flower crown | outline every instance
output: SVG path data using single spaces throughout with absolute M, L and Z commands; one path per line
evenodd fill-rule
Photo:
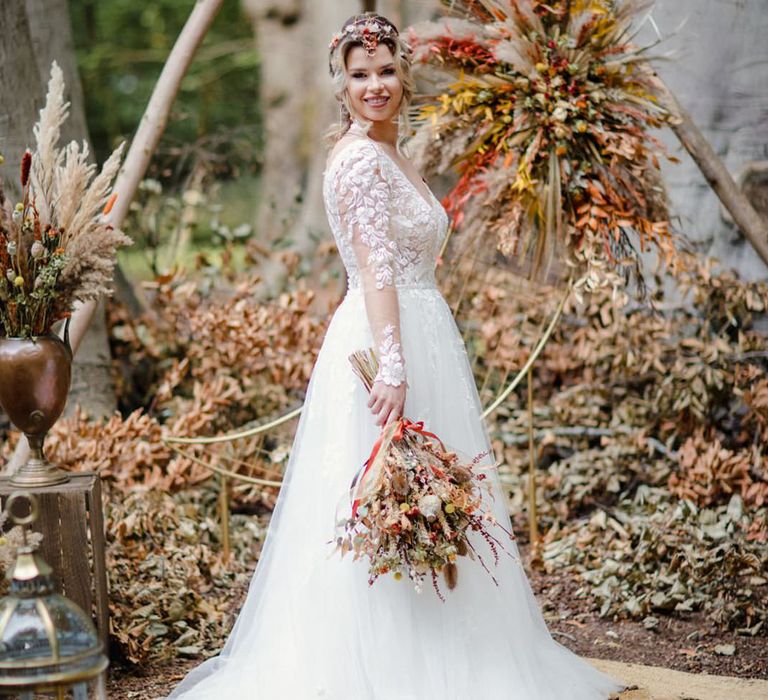
M 335 34 L 329 45 L 329 50 L 333 53 L 343 38 L 348 38 L 354 41 L 359 41 L 369 56 L 373 56 L 382 39 L 389 39 L 394 41 L 398 36 L 398 32 L 395 27 L 378 19 L 369 17 L 363 17 L 346 26 L 342 31 Z

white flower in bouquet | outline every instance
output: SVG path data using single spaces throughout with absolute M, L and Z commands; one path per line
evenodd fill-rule
M 437 514 L 441 507 L 441 501 L 436 495 L 428 494 L 419 499 L 418 504 L 418 508 L 422 515 L 431 521 L 437 517 Z

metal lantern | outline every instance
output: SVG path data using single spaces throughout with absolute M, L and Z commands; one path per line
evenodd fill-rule
M 16 697 L 22 700 L 32 700 L 36 693 L 60 699 L 89 700 L 106 700 L 105 672 L 108 660 L 90 617 L 72 601 L 54 591 L 51 567 L 28 545 L 25 529 L 22 546 L 18 550 L 16 562 L 9 572 L 10 594 L 0 600 L 0 697 Z M 31 494 L 16 492 L 8 498 L 6 509 L 14 523 L 25 526 L 37 518 L 37 502 Z M 30 513 L 24 517 L 18 517 L 12 511 L 14 502 L 24 497 L 30 502 Z

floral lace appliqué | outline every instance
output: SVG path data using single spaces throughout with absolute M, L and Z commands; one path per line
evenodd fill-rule
M 386 286 L 394 286 L 394 259 L 397 249 L 394 241 L 389 237 L 390 221 L 390 189 L 380 170 L 375 152 L 371 147 L 358 149 L 349 160 L 347 167 L 342 170 L 338 179 L 337 190 L 340 212 L 348 232 L 357 231 L 361 242 L 369 249 L 367 263 L 375 273 L 376 289 L 382 289 Z
M 353 247 L 353 231 L 358 231 L 360 239 L 369 249 L 367 263 L 375 273 L 375 282 L 378 289 L 395 285 L 434 285 L 434 269 L 437 256 L 448 226 L 447 214 L 435 198 L 429 204 L 391 160 L 370 139 L 361 138 L 347 144 L 326 169 L 324 183 L 324 202 L 336 243 L 348 275 L 349 288 L 361 286 L 361 277 Z
M 404 382 L 406 377 L 405 366 L 401 351 L 400 343 L 396 343 L 394 338 L 395 328 L 393 324 L 388 324 L 383 330 L 383 338 L 379 348 L 379 369 L 374 381 L 383 381 L 384 383 L 395 387 L 400 385 Z

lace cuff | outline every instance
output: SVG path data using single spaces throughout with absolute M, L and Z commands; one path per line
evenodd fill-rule
M 381 381 L 388 385 L 397 387 L 405 381 L 406 377 L 404 360 L 402 356 L 400 343 L 395 342 L 395 326 L 392 324 L 387 324 L 383 330 L 383 338 L 378 353 L 379 369 L 374 381 Z

